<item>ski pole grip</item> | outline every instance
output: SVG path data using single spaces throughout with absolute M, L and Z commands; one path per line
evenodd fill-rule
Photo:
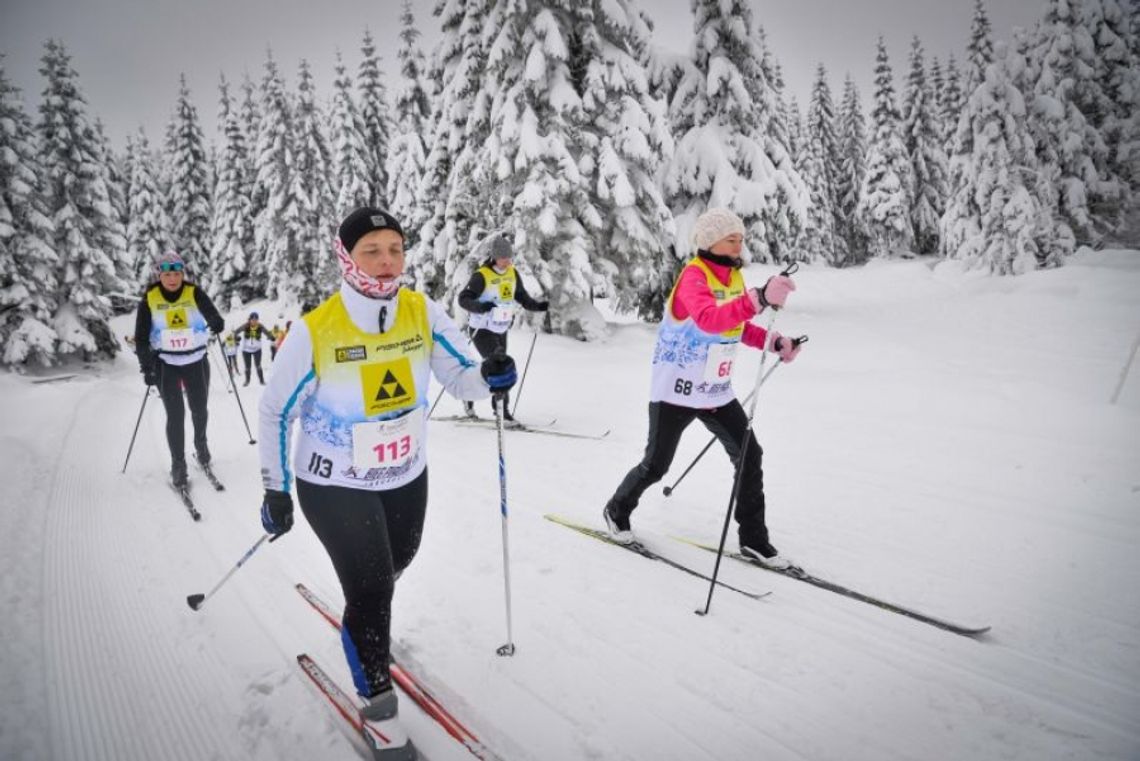
M 790 276 L 799 270 L 799 266 L 798 262 L 793 261 L 779 274 L 782 276 Z
M 797 347 L 802 344 L 808 342 L 809 338 L 807 335 L 802 335 L 792 339 L 793 347 Z

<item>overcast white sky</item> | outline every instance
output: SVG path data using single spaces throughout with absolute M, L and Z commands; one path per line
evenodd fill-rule
M 342 51 L 350 70 L 355 72 L 363 29 L 370 28 L 383 54 L 386 71 L 395 79 L 401 0 L 57 0 L 0 0 L 0 51 L 7 76 L 24 91 L 25 105 L 36 110 L 44 83 L 38 71 L 46 38 L 61 38 L 71 54 L 92 114 L 102 118 L 115 145 L 121 148 L 126 134 L 142 125 L 153 143 L 158 140 L 174 106 L 180 73 L 185 73 L 208 136 L 214 136 L 219 73 L 238 83 L 246 71 L 258 82 L 269 47 L 292 85 L 299 60 L 305 57 L 313 68 L 321 97 L 329 96 L 336 49 Z M 930 55 L 963 57 L 974 0 L 752 0 L 755 10 L 784 69 L 789 88 L 805 110 L 816 65 L 821 60 L 828 68 L 836 100 L 846 71 L 855 76 L 866 106 L 869 102 L 876 38 L 885 35 L 899 88 L 912 35 L 920 35 Z M 655 43 L 681 52 L 688 52 L 693 26 L 689 0 L 633 0 L 650 11 L 656 25 Z M 1042 13 L 1045 0 L 986 0 L 996 38 L 1008 39 L 1013 26 L 1030 27 Z M 432 12 L 435 0 L 412 0 L 427 55 L 440 35 Z

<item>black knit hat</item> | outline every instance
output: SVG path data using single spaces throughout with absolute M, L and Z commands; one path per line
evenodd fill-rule
M 391 229 L 400 234 L 402 238 L 406 237 L 398 221 L 385 210 L 373 207 L 361 207 L 350 213 L 341 223 L 338 232 L 339 237 L 346 250 L 350 252 L 362 236 L 375 230 Z

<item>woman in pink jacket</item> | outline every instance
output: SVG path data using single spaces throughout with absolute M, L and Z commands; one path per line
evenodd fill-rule
M 683 431 L 696 418 L 719 439 L 737 469 L 744 467 L 735 511 L 741 551 L 776 569 L 791 565 L 770 543 L 766 525 L 761 449 L 754 437 L 748 443 L 743 465 L 740 456 L 747 435 L 751 435 L 747 417 L 732 388 L 731 376 L 738 345 L 774 351 L 784 363 L 794 360 L 801 347 L 778 333 L 755 326 L 749 320 L 767 307 L 781 308 L 795 285 L 787 275 L 772 276 L 762 288 L 747 288 L 740 272 L 744 230 L 741 219 L 725 209 L 710 209 L 698 218 L 693 229 L 694 258 L 683 268 L 666 305 L 653 356 L 648 441 L 642 462 L 629 471 L 604 509 L 604 518 L 614 539 L 624 543 L 633 542 L 629 517 L 646 489 L 663 478 L 670 466 Z

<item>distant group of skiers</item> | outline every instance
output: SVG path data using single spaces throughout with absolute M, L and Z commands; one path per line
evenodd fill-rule
M 343 642 L 356 690 L 365 700 L 361 718 L 394 740 L 375 757 L 390 761 L 416 758 L 416 751 L 398 724 L 397 700 L 389 671 L 392 597 L 396 580 L 418 552 L 428 495 L 426 436 L 429 376 L 433 377 L 473 415 L 473 402 L 490 397 L 504 419 L 511 420 L 506 397 L 518 378 L 514 361 L 505 350 L 516 307 L 544 313 L 550 303 L 530 297 L 514 267 L 512 246 L 502 235 L 488 241 L 487 256 L 459 295 L 481 363 L 470 358 L 465 338 L 443 307 L 425 294 L 400 286 L 405 266 L 405 234 L 398 220 L 383 209 L 359 208 L 342 220 L 333 246 L 342 277 L 338 291 L 303 315 L 275 346 L 274 369 L 260 400 L 260 470 L 265 491 L 259 512 L 264 531 L 279 537 L 294 526 L 293 486 L 306 519 L 328 553 L 344 592 Z M 644 491 L 667 473 L 684 429 L 695 419 L 716 435 L 741 474 L 735 513 L 741 550 L 774 569 L 790 565 L 770 542 L 765 516 L 761 449 L 730 381 L 738 345 L 774 352 L 783 363 L 793 361 L 802 347 L 783 335 L 753 325 L 749 320 L 764 310 L 781 308 L 796 285 L 786 275 L 771 276 L 762 287 L 747 287 L 740 272 L 745 226 L 733 212 L 712 208 L 697 219 L 692 234 L 694 255 L 682 270 L 668 299 L 652 361 L 648 439 L 643 459 L 625 476 L 601 512 L 616 541 L 633 542 L 630 517 Z M 210 460 L 206 437 L 207 333 L 222 334 L 225 322 L 204 292 L 184 279 L 185 262 L 170 251 L 156 260 L 156 279 L 137 307 L 136 349 L 146 384 L 159 387 L 166 410 L 173 481 L 185 483 L 182 386 L 190 403 L 196 454 L 203 463 Z M 254 364 L 262 385 L 261 342 L 272 338 L 255 313 L 225 340 L 235 368 L 237 344 L 245 355 L 245 385 Z M 300 418 L 297 439 L 289 452 L 293 422 Z

